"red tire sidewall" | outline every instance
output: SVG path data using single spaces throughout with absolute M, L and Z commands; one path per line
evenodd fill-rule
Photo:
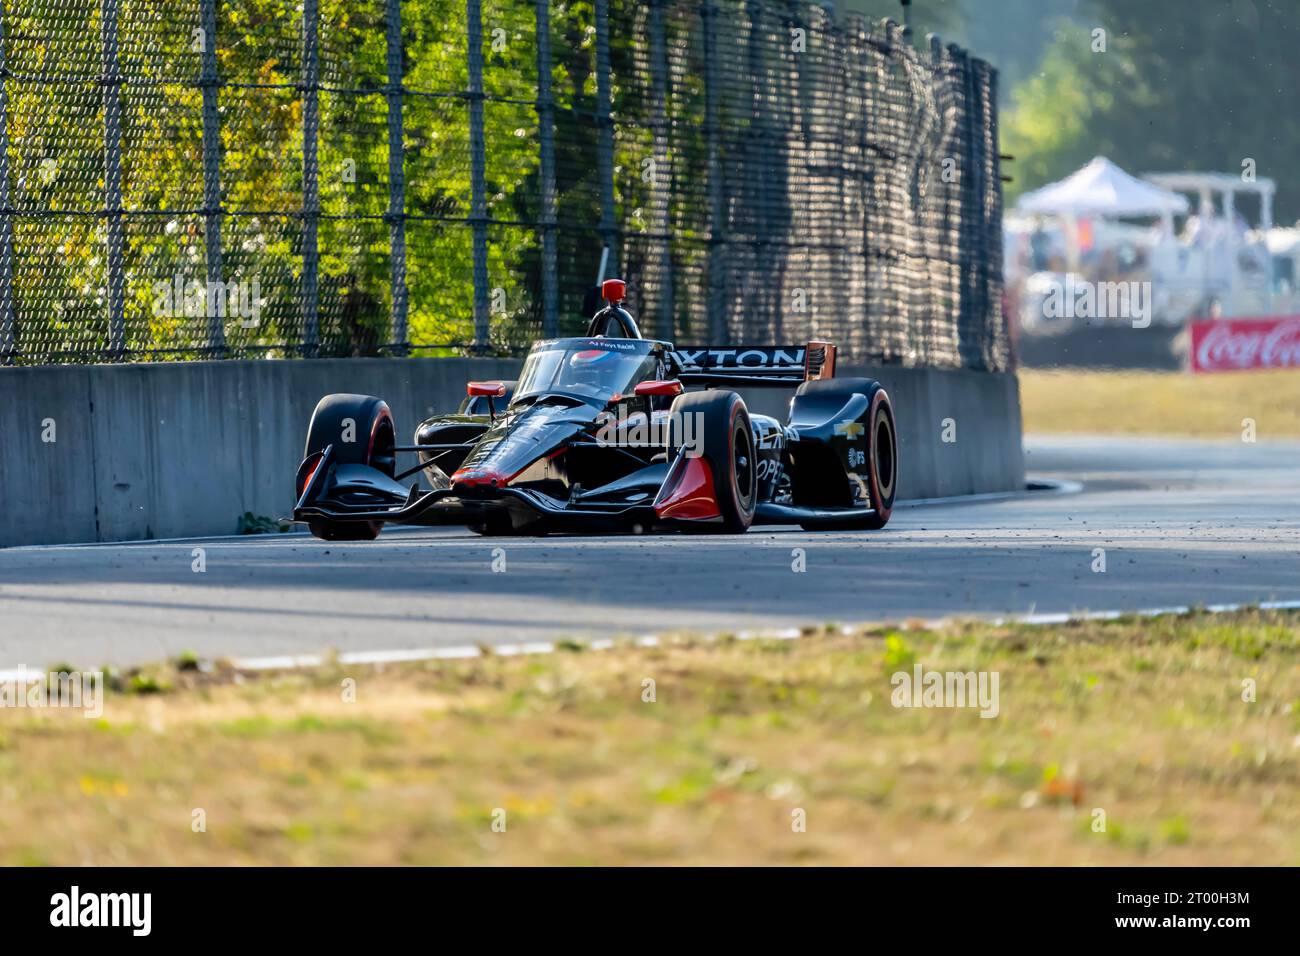
M 729 487 L 735 511 L 747 528 L 751 524 L 756 507 L 756 463 L 754 459 L 756 454 L 752 434 L 752 430 L 745 407 L 739 396 L 735 396 L 731 402 L 728 417 L 727 443 L 729 474 Z M 744 428 L 749 439 L 751 486 L 748 490 L 749 506 L 747 511 L 742 509 L 738 475 L 736 469 L 736 457 L 735 438 L 737 430 L 737 422 L 742 416 Z
M 897 436 L 891 403 L 886 391 L 882 388 L 877 390 L 872 400 L 868 417 L 870 424 L 870 439 L 868 445 L 868 468 L 870 504 L 881 519 L 887 521 L 892 513 L 893 502 L 896 497 L 898 468 Z M 885 501 L 882 488 L 882 477 L 879 472 L 879 456 L 877 446 L 880 416 L 886 416 L 893 445 L 890 456 L 892 471 L 889 501 Z
M 365 460 L 365 464 L 370 465 L 372 464 L 376 438 L 383 423 L 387 422 L 395 444 L 396 442 L 396 427 L 392 413 L 386 402 L 380 401 L 375 409 L 374 418 L 370 432 Z

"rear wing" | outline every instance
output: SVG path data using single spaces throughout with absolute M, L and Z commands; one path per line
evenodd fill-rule
M 677 378 L 687 384 L 792 387 L 807 381 L 834 377 L 836 346 L 825 342 L 810 342 L 804 346 L 739 346 L 680 348 L 670 353 Z

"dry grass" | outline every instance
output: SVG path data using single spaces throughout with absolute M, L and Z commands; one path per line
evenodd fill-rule
M 1255 419 L 1258 439 L 1300 438 L 1300 371 L 1292 370 L 1194 375 L 1179 372 L 1129 371 L 1036 370 L 1022 369 L 1019 373 L 1025 433 L 1035 434 L 1078 433 L 1180 436 L 1240 440 L 1244 418 Z
M 944 631 L 817 633 L 792 642 L 685 639 L 667 646 L 356 669 L 249 675 L 156 669 L 152 679 L 121 680 L 97 722 L 70 711 L 0 709 L 0 862 L 8 864 L 781 864 L 1300 864 L 1300 618 L 1274 613 L 1037 628 L 965 625 Z M 991 720 L 967 709 L 895 709 L 889 677 L 915 660 L 929 668 L 999 672 L 1001 713 Z M 1257 680 L 1258 700 L 1242 701 L 1245 678 Z M 356 702 L 343 702 L 340 686 L 355 678 Z M 791 830 L 794 810 L 806 812 L 806 833 Z M 206 832 L 192 831 L 193 809 L 206 813 Z M 1093 831 L 1094 808 L 1106 812 L 1105 832 Z M 655 680 L 655 702 L 642 701 L 645 679 Z M 492 831 L 497 808 L 505 810 L 506 832 Z

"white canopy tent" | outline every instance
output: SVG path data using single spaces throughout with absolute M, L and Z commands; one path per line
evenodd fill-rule
M 1190 207 L 1188 200 L 1178 193 L 1139 179 L 1129 174 L 1104 157 L 1099 156 L 1065 179 L 1025 194 L 1016 205 L 1016 212 L 1027 215 L 1049 215 L 1058 217 L 1066 223 L 1067 258 L 1071 271 L 1079 267 L 1079 220 L 1092 218 L 1111 219 L 1134 217 L 1160 217 L 1159 234 L 1165 242 L 1172 242 L 1174 234 L 1173 216 L 1186 213 Z
M 1060 181 L 1025 194 L 1016 205 L 1017 211 L 1024 214 L 1052 214 L 1075 218 L 1088 216 L 1119 217 L 1157 216 L 1170 221 L 1173 215 L 1186 213 L 1190 205 L 1184 196 L 1133 177 L 1104 157 L 1096 157 L 1080 170 Z

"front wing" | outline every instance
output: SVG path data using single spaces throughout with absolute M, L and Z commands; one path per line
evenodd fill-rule
M 333 465 L 331 447 L 327 449 L 294 508 L 293 519 L 301 523 L 316 519 L 422 525 L 477 525 L 497 515 L 508 516 L 515 530 L 641 530 L 708 525 L 709 521 L 661 520 L 653 504 L 668 472 L 668 464 L 653 465 L 610 486 L 577 493 L 564 500 L 527 487 L 474 488 L 465 491 L 409 489 L 377 470 L 363 465 Z M 781 524 L 824 525 L 843 528 L 873 515 L 869 509 L 816 507 L 761 501 L 756 506 L 754 524 Z

